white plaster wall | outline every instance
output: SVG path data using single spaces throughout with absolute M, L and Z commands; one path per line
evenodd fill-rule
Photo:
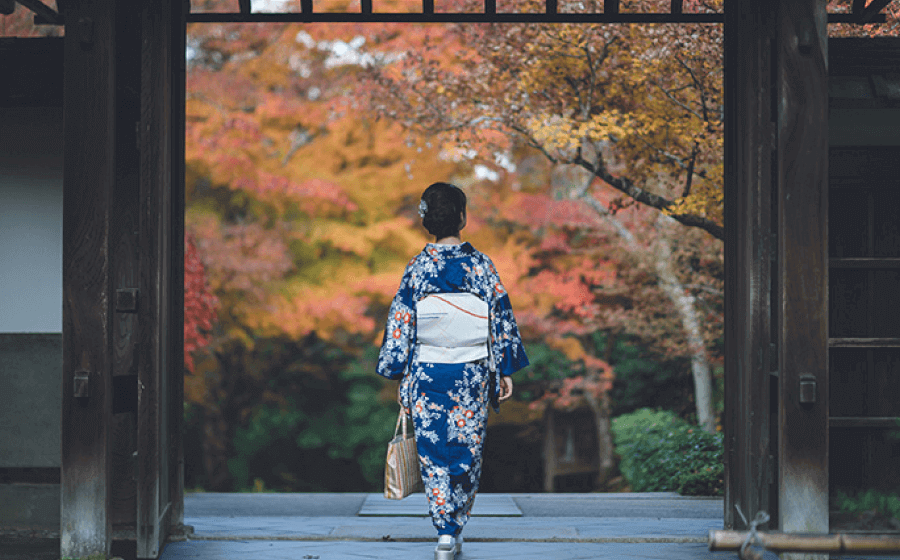
M 62 329 L 62 225 L 63 203 L 63 129 L 62 108 L 0 108 L 0 333 L 59 333 Z

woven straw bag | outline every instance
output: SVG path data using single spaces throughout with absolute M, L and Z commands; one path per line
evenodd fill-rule
M 398 500 L 423 489 L 420 467 L 415 440 L 414 433 L 407 433 L 407 414 L 401 408 L 393 438 L 388 445 L 385 468 L 385 485 L 384 494 L 385 498 Z

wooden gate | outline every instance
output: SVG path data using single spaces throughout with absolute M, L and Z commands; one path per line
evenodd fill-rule
M 114 531 L 136 542 L 138 557 L 156 557 L 170 527 L 183 521 L 181 463 L 183 284 L 184 74 L 185 22 L 342 21 L 648 23 L 718 23 L 723 14 L 685 14 L 681 0 L 671 0 L 669 13 L 638 14 L 621 12 L 619 0 L 605 0 L 601 14 L 570 14 L 558 0 L 544 0 L 545 13 L 499 13 L 497 0 L 485 0 L 480 14 L 436 13 L 434 0 L 422 0 L 421 14 L 376 13 L 371 0 L 360 0 L 358 13 L 315 13 L 313 0 L 300 0 L 300 12 L 287 14 L 253 13 L 251 0 L 237 2 L 239 13 L 184 14 L 191 4 L 182 0 L 68 0 L 60 3 L 65 24 L 65 121 L 61 556 L 76 557 L 108 552 Z M 827 225 L 827 44 L 825 3 L 820 0 L 731 0 L 726 11 L 726 428 L 727 442 L 726 527 L 743 527 L 760 509 L 775 513 L 782 531 L 827 531 L 829 425 L 835 429 L 832 445 L 854 457 L 852 485 L 881 478 L 881 457 L 894 452 L 881 438 L 900 409 L 881 397 L 893 389 L 900 360 L 900 334 L 881 290 L 896 290 L 900 268 L 894 246 L 879 242 L 892 223 L 887 186 L 871 183 L 852 196 L 840 179 L 832 184 L 834 195 L 865 220 L 863 229 L 837 226 L 828 262 Z M 849 182 L 874 159 L 884 166 L 898 161 L 892 151 L 833 151 L 832 173 L 839 179 L 845 162 Z M 833 14 L 830 21 L 872 22 L 887 1 L 854 2 L 852 14 Z M 829 416 L 828 344 L 835 367 L 835 395 L 848 383 L 854 387 Z M 833 275 L 831 340 L 826 320 L 829 264 Z M 845 465 L 831 454 L 837 482 Z M 31 1 L 43 14 L 55 15 L 44 3 Z
M 771 523 L 761 526 L 791 532 L 828 532 L 827 309 L 827 120 L 828 110 L 826 14 L 823 3 L 804 0 L 785 1 L 733 1 L 726 12 L 726 154 L 726 438 L 727 474 L 725 526 L 745 529 L 761 510 L 771 514 Z
M 183 412 L 183 280 L 184 68 L 184 4 L 176 0 L 151 0 L 125 5 L 114 0 L 65 3 L 65 102 L 63 369 L 61 495 L 61 556 L 78 557 L 108 553 L 114 540 L 135 547 L 139 558 L 156 558 L 171 526 L 182 523 L 181 419 Z

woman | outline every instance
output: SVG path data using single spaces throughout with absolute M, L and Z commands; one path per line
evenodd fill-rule
M 468 519 L 480 479 L 488 402 L 495 409 L 513 393 L 513 382 L 509 376 L 528 364 L 508 296 L 490 259 L 459 237 L 466 223 L 466 197 L 461 189 L 446 183 L 435 183 L 425 189 L 418 209 L 424 226 L 436 239 L 409 262 L 391 306 L 377 368 L 379 374 L 390 379 L 401 379 L 397 400 L 412 415 L 422 475 L 433 523 L 439 534 L 435 560 L 450 560 L 461 550 L 461 532 Z

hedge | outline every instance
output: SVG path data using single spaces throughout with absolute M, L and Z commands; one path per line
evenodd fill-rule
M 665 491 L 674 491 L 684 495 L 721 496 L 724 490 L 723 441 L 722 434 L 710 434 L 667 411 L 658 411 L 645 408 L 613 419 L 612 428 L 617 453 L 620 457 L 619 469 L 634 492 Z

